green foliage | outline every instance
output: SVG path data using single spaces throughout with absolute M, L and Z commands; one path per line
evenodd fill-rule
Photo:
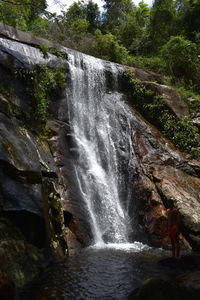
M 128 57 L 128 52 L 126 48 L 121 45 L 120 45 L 115 36 L 110 33 L 106 34 L 102 34 L 100 30 L 95 31 L 95 39 L 92 45 L 93 52 L 93 56 L 94 55 L 103 59 L 112 61 L 118 63 L 126 64 Z
M 115 27 L 123 23 L 126 18 L 126 14 L 128 14 L 132 11 L 134 7 L 132 1 L 130 0 L 104 0 L 105 4 L 103 7 L 104 7 L 105 12 L 103 18 L 104 16 L 104 22 L 106 29 L 112 32 L 113 34 L 115 31 Z
M 48 55 L 49 49 L 48 45 L 44 44 L 43 44 L 39 46 L 39 48 L 42 53 L 44 57 L 44 58 L 48 58 Z
M 32 71 L 33 91 L 33 95 L 37 102 L 36 107 L 36 111 L 35 118 L 43 122 L 46 122 L 48 110 L 49 102 L 52 92 L 58 89 L 63 87 L 65 83 L 65 75 L 62 70 L 57 70 L 55 71 L 51 70 L 46 66 L 38 66 Z
M 100 12 L 97 4 L 95 3 L 91 0 L 87 1 L 82 1 L 74 2 L 69 8 L 66 14 L 65 15 L 67 25 L 75 22 L 79 24 L 78 20 L 84 20 L 87 25 L 86 31 L 92 32 L 92 33 L 99 27 L 100 17 Z M 81 30 L 81 26 L 79 29 Z
M 38 17 L 35 21 L 30 24 L 29 23 L 28 32 L 29 32 L 35 36 L 36 36 L 51 40 L 52 38 L 53 40 L 51 33 L 51 28 L 52 24 L 50 20 L 45 17 L 39 16 Z
M 138 56 L 129 56 L 128 63 L 129 67 L 130 66 L 136 67 L 148 70 L 159 73 L 164 73 L 163 66 L 163 61 L 161 57 L 159 56 L 150 57 Z
M 161 53 L 162 56 L 165 63 L 166 70 L 170 76 L 171 75 L 176 78 L 184 80 L 186 84 L 189 84 L 191 80 L 194 84 L 199 79 L 200 69 L 200 60 L 198 56 L 198 48 L 196 44 L 179 36 L 171 38 L 163 47 Z
M 86 19 L 80 18 L 75 18 L 69 21 L 64 14 L 58 17 L 60 18 L 56 18 L 51 27 L 51 34 L 53 38 L 53 40 L 58 42 L 59 43 L 70 48 L 83 52 L 89 53 L 91 45 L 90 47 L 91 41 L 89 40 L 93 40 L 92 35 L 88 32 L 90 24 L 89 23 Z
M 59 249 L 60 243 L 62 244 L 65 231 L 64 221 L 61 203 L 59 194 L 58 194 L 55 192 L 51 192 L 48 198 L 48 202 L 47 204 L 49 215 L 49 224 L 51 235 L 51 246 L 54 252 L 55 250 L 55 252 Z
M 135 79 L 134 73 L 130 70 L 124 72 L 124 82 L 126 82 L 126 88 L 129 92 L 133 100 L 130 104 L 135 108 L 150 122 L 155 125 L 159 127 L 163 134 L 173 142 L 180 150 L 190 154 L 195 158 L 200 159 L 200 135 L 196 126 L 194 126 L 192 122 L 188 116 L 178 119 L 168 108 L 162 101 L 162 97 L 158 96 L 153 92 L 145 88 L 143 84 L 139 81 Z
M 141 1 L 138 5 L 138 7 L 136 9 L 136 18 L 138 23 L 140 27 L 144 27 L 148 25 L 149 24 L 150 12 L 151 11 L 147 4 L 143 1 Z
M 41 124 L 41 129 L 45 129 L 48 112 L 49 103 L 52 96 L 55 92 L 64 87 L 66 81 L 65 78 L 65 72 L 62 68 L 54 70 L 50 69 L 45 65 L 36 65 L 32 70 L 24 69 L 15 69 L 15 76 L 19 78 L 23 79 L 27 81 L 29 85 L 28 91 L 33 101 L 33 106 L 34 116 L 35 120 L 39 121 L 40 126 Z
M 181 7 L 181 9 L 179 9 L 179 14 L 178 13 L 179 21 L 179 25 L 182 29 L 184 34 L 187 38 L 192 40 L 195 41 L 196 35 L 199 33 L 200 29 L 200 1 L 198 0 L 188 0 L 186 1 L 181 0 L 177 1 L 180 2 L 181 6 L 179 4 L 179 8 Z
M 128 69 L 124 71 L 123 76 L 123 86 L 124 86 L 126 91 L 130 92 L 134 99 L 135 105 L 138 106 L 143 101 L 146 90 L 146 89 L 142 83 L 138 80 L 136 78 L 134 72 L 130 69 Z
M 181 96 L 182 98 L 187 104 L 189 108 L 191 114 L 195 113 L 196 112 L 200 112 L 200 95 L 195 93 L 191 90 L 186 89 L 183 85 L 181 85 L 177 87 L 174 87 L 178 92 Z
M 68 55 L 67 52 L 57 50 L 56 48 L 49 47 L 48 45 L 44 44 L 43 44 L 39 46 L 39 48 L 43 54 L 44 58 L 48 58 L 48 53 L 50 53 L 60 58 L 64 59 L 68 59 Z
M 9 98 L 13 95 L 14 91 L 14 89 L 9 86 L 7 82 L 1 81 L 0 84 L 0 94 L 1 94 L 6 97 Z
M 171 140 L 180 150 L 190 154 L 195 158 L 200 158 L 200 135 L 198 132 L 198 128 L 194 126 L 189 117 L 186 116 L 178 120 L 175 116 L 165 113 L 160 116 L 164 128 L 163 129 L 163 134 Z
M 0 22 L 10 25 L 22 30 L 28 30 L 31 25 L 35 22 L 39 15 L 40 14 L 44 11 L 47 6 L 46 0 L 38 0 L 37 3 L 33 0 L 14 0 L 6 1 L 2 0 L 0 3 Z
M 169 40 L 170 36 L 175 34 L 176 32 L 176 28 L 175 24 L 176 18 L 176 9 L 174 0 L 156 0 L 153 4 L 150 15 L 150 21 L 148 30 L 149 32 L 149 38 L 151 46 L 151 51 L 156 52 Z
M 134 10 L 127 14 L 125 19 L 123 23 L 118 26 L 117 35 L 122 44 L 128 49 L 132 51 L 133 52 L 137 50 L 137 45 L 139 44 L 143 31 L 142 27 L 138 26 L 138 22 L 136 12 L 136 10 Z

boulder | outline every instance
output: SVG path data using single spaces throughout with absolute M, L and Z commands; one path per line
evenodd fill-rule
M 138 68 L 130 68 L 134 73 L 136 78 L 142 81 L 143 82 L 147 81 L 150 82 L 155 82 L 159 84 L 164 84 L 165 82 L 165 78 L 161 75 L 151 71 L 145 70 Z
M 142 83 L 144 84 L 146 88 L 151 90 L 155 92 L 157 94 L 161 96 L 161 101 L 163 101 L 175 115 L 179 118 L 189 115 L 189 110 L 187 105 L 182 99 L 178 92 L 177 92 L 172 88 L 168 86 L 154 82 L 143 81 Z
M 8 38 L 12 40 L 18 41 L 18 42 L 30 45 L 34 45 L 39 46 L 44 45 L 49 47 L 53 47 L 59 50 L 63 49 L 64 48 L 55 43 L 49 41 L 45 39 L 36 37 L 30 34 L 17 29 L 11 26 L 4 24 L 0 23 L 0 36 L 2 36 Z

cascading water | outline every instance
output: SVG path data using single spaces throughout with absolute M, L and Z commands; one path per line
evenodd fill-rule
M 111 93 L 107 92 L 106 84 L 105 65 L 106 63 L 112 75 L 113 87 L 117 82 L 118 67 L 115 64 L 103 62 L 103 61 L 77 52 L 73 52 L 69 54 L 69 66 L 71 81 L 70 88 L 67 89 L 68 108 L 68 124 L 70 124 L 70 136 L 73 141 L 73 146 L 70 150 L 72 157 L 72 170 L 76 179 L 75 190 L 78 189 L 81 202 L 80 206 L 83 206 L 93 234 L 94 244 L 115 243 L 128 243 L 130 232 L 130 221 L 128 213 L 128 207 L 131 196 L 131 175 L 133 172 L 135 162 L 131 139 L 132 134 L 130 125 L 131 113 L 128 107 L 122 100 L 122 95 L 116 92 Z

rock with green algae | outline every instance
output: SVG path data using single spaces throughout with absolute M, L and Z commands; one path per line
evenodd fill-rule
M 155 278 L 151 278 L 144 281 L 144 282 L 140 288 L 135 290 L 129 297 L 128 300 L 148 300 L 152 299 L 157 300 L 180 300 L 198 299 L 199 294 L 199 290 L 194 289 L 190 288 L 190 289 L 180 286 L 175 282 L 173 281 L 168 281 L 160 279 Z

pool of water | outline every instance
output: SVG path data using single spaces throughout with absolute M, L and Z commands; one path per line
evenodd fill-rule
M 70 256 L 67 260 L 50 266 L 41 275 L 22 289 L 20 300 L 28 299 L 31 300 L 51 299 L 76 300 L 127 300 L 130 293 L 142 283 L 142 281 L 150 277 L 162 277 L 162 271 L 156 262 L 162 257 L 169 254 L 162 250 L 149 248 L 140 243 L 126 244 L 119 245 L 111 244 L 102 246 L 98 245 L 84 249 L 77 255 Z

